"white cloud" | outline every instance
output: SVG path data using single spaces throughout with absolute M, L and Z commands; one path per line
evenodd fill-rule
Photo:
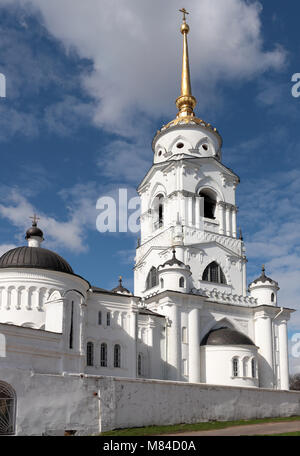
M 20 229 L 20 237 L 21 239 L 29 225 L 28 217 L 34 213 L 38 212 L 41 219 L 39 225 L 45 233 L 46 245 L 50 248 L 58 246 L 67 248 L 78 253 L 85 251 L 87 247 L 84 242 L 83 230 L 84 226 L 81 222 L 81 219 L 78 214 L 73 214 L 67 222 L 60 222 L 55 219 L 44 214 L 42 211 L 36 211 L 36 209 L 25 197 L 20 194 L 18 190 L 14 189 L 5 198 L 5 204 L 0 204 L 0 215 L 5 218 L 6 218 L 14 225 Z
M 10 250 L 15 248 L 17 246 L 13 244 L 1 244 L 0 247 L 0 257 L 6 252 Z
M 280 289 L 279 294 L 279 305 L 298 310 L 292 315 L 289 327 L 300 332 L 300 234 L 299 230 L 300 222 L 300 204 L 298 195 L 300 190 L 300 173 L 297 169 L 288 172 L 268 173 L 268 177 L 261 179 L 254 179 L 244 183 L 241 196 L 242 202 L 240 209 L 241 223 L 248 227 L 248 235 L 246 241 L 246 246 L 251 275 L 259 275 L 259 269 L 255 273 L 252 263 L 265 263 L 267 275 L 279 282 Z
M 39 129 L 38 127 L 37 120 L 34 114 L 20 111 L 12 107 L 4 106 L 3 103 L 0 107 L 0 141 L 6 141 L 10 139 L 17 133 L 25 136 L 26 137 L 37 137 Z
M 92 117 L 93 107 L 89 104 L 80 102 L 77 98 L 70 96 L 66 96 L 63 101 L 52 104 L 45 108 L 44 117 L 44 121 L 47 126 L 49 131 L 62 135 L 71 135 L 78 126 Z
M 165 117 L 167 121 L 173 108 L 175 114 L 174 100 L 179 94 L 180 69 L 182 38 L 179 32 L 180 17 L 178 10 L 182 5 L 180 0 L 142 2 L 138 0 L 110 0 L 82 2 L 82 0 L 53 0 L 49 3 L 38 0 L 15 0 L 15 4 L 28 8 L 28 5 L 40 13 L 47 28 L 51 34 L 62 42 L 68 52 L 75 50 L 80 57 L 91 59 L 93 63 L 93 70 L 88 74 L 82 75 L 82 84 L 97 104 L 94 116 L 94 123 L 106 129 L 126 136 L 137 135 L 147 126 L 147 118 Z M 285 51 L 276 44 L 273 49 L 265 50 L 263 41 L 260 3 L 241 0 L 228 0 L 224 3 L 217 0 L 190 0 L 189 7 L 191 13 L 187 20 L 191 26 L 190 41 L 190 51 L 193 83 L 201 88 L 195 93 L 201 101 L 202 107 L 209 103 L 210 97 L 220 80 L 243 80 L 270 69 L 279 69 L 285 62 Z M 0 0 L 0 5 L 12 5 L 12 0 Z
M 117 140 L 111 142 L 101 150 L 97 164 L 102 175 L 109 178 L 110 180 L 122 182 L 129 182 L 137 186 L 151 166 L 153 154 L 151 148 L 147 147 L 139 141 L 136 143 L 130 143 L 123 140 Z

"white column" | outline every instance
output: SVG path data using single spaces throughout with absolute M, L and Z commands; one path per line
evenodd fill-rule
M 186 225 L 186 214 L 185 199 L 183 195 L 181 195 L 180 200 L 180 207 L 181 217 L 182 225 Z
M 237 230 L 236 221 L 237 209 L 238 208 L 234 207 L 232 209 L 232 235 L 235 239 L 237 236 Z
M 219 223 L 220 221 L 219 229 L 219 233 L 223 235 L 225 234 L 225 230 L 224 209 L 224 204 L 223 202 L 219 202 L 218 207 L 219 205 Z
M 189 372 L 189 382 L 200 383 L 200 317 L 198 309 L 193 309 L 189 312 L 188 319 L 188 331 L 189 353 L 189 364 L 188 368 Z
M 189 226 L 191 226 L 193 225 L 192 220 L 193 222 L 193 199 L 192 197 L 188 197 L 188 222 Z
M 175 305 L 171 305 L 169 313 L 170 322 L 170 326 L 168 328 L 168 357 L 167 361 L 168 367 L 168 380 L 179 380 L 181 376 L 180 363 L 181 365 L 181 348 L 180 325 L 180 321 L 179 308 Z
M 255 343 L 259 348 L 258 352 L 261 356 L 258 361 L 259 377 L 259 386 L 266 388 L 274 388 L 273 356 L 273 351 L 272 328 L 272 321 L 270 316 L 265 314 L 261 316 L 258 316 L 255 320 Z
M 231 209 L 230 205 L 226 205 L 226 234 L 227 236 L 231 236 L 231 219 L 230 215 Z
M 280 375 L 280 390 L 289 390 L 289 377 L 288 354 L 288 345 L 287 324 L 287 320 L 282 320 L 278 325 L 279 350 Z
M 137 313 L 132 309 L 131 308 L 130 321 L 130 333 L 132 344 L 132 354 L 133 354 L 131 363 L 131 367 L 132 371 L 131 374 L 133 378 L 137 378 Z
M 147 331 L 147 344 L 149 348 L 149 378 L 154 378 L 153 375 L 153 333 L 153 326 L 152 324 L 148 324 Z
M 195 199 L 195 222 L 196 228 L 200 228 L 200 199 L 201 198 L 197 197 Z
M 6 287 L 2 291 L 2 307 L 1 305 L 2 310 L 9 310 L 10 306 L 9 299 L 9 293 Z

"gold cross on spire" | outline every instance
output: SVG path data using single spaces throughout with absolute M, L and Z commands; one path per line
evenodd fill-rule
M 186 19 L 185 15 L 190 13 L 186 11 L 185 8 L 181 8 L 183 9 L 178 10 L 183 13 L 183 21 L 187 20 Z
M 176 105 L 178 109 L 177 118 L 188 118 L 195 117 L 194 110 L 197 102 L 196 101 L 192 94 L 190 77 L 189 60 L 188 50 L 187 35 L 189 32 L 189 27 L 185 20 L 185 15 L 189 13 L 183 7 L 180 11 L 183 15 L 183 21 L 180 28 L 180 31 L 183 36 L 183 46 L 182 69 L 181 88 L 181 92 L 180 96 L 176 99 Z
M 34 214 L 33 218 L 32 216 L 28 218 L 32 219 L 32 225 L 35 226 L 37 225 L 37 221 L 41 219 L 35 214 Z

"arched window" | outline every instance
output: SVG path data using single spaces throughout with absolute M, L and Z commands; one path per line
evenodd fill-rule
M 114 347 L 114 367 L 116 368 L 120 368 L 121 366 L 121 348 L 119 344 L 116 344 Z
M 248 370 L 249 358 L 247 357 L 248 358 L 244 358 L 243 361 L 243 377 L 247 377 L 249 376 L 248 374 Z
M 179 282 L 179 287 L 184 288 L 184 277 L 180 277 Z
M 143 357 L 141 353 L 139 353 L 138 356 L 138 375 L 141 376 L 142 376 L 143 372 Z
M 146 284 L 146 289 L 149 289 L 154 287 L 158 285 L 158 278 L 157 269 L 154 267 L 152 267 L 149 272 L 147 277 Z
M 273 292 L 271 295 L 271 302 L 274 302 L 275 300 L 275 295 Z
M 16 396 L 15 392 L 10 385 L 4 382 L 0 382 L 0 435 L 13 435 L 15 432 L 16 402 Z
M 153 220 L 154 228 L 155 230 L 161 227 L 163 227 L 164 223 L 164 198 L 163 194 L 159 194 L 154 198 L 153 207 L 152 205 L 153 213 Z
M 98 313 L 98 324 L 101 325 L 102 323 L 102 313 L 100 310 Z
M 72 301 L 71 304 L 71 313 L 70 324 L 69 341 L 69 348 L 72 349 L 73 349 L 73 337 L 74 339 L 73 329 L 74 311 L 74 301 Z
M 213 262 L 208 265 L 204 271 L 202 278 L 203 281 L 207 281 L 209 282 L 226 284 L 226 279 L 224 274 L 221 268 L 218 263 L 214 262 Z
M 210 190 L 206 189 L 202 190 L 199 194 L 199 196 L 204 198 L 204 217 L 207 218 L 211 219 L 215 219 L 216 199 L 215 193 Z
M 186 327 L 182 327 L 182 343 L 187 343 L 187 329 Z
M 251 363 L 251 370 L 252 378 L 256 378 L 256 362 L 255 358 L 252 358 Z
M 232 371 L 233 377 L 238 377 L 239 373 L 239 365 L 238 358 L 233 358 L 232 363 Z
M 161 227 L 163 226 L 164 216 L 163 211 L 164 213 L 163 199 L 161 196 L 159 200 L 158 213 L 158 226 Z
M 164 281 L 161 277 L 160 282 L 160 287 L 163 288 L 164 286 Z
M 87 345 L 87 366 L 93 366 L 94 362 L 94 346 L 92 342 L 88 342 Z
M 102 343 L 100 349 L 100 366 L 103 367 L 107 367 L 107 345 L 106 343 Z

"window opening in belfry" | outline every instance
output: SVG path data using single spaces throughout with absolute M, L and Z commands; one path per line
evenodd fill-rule
M 211 262 L 206 268 L 203 273 L 202 280 L 215 283 L 219 283 L 226 284 L 226 279 L 224 274 L 221 268 L 218 263 L 214 262 Z
M 199 196 L 204 198 L 204 217 L 207 218 L 211 219 L 215 219 L 216 200 L 215 199 L 212 192 L 210 192 L 207 190 L 202 190 L 199 194 Z
M 158 278 L 157 269 L 154 267 L 152 267 L 149 272 L 147 277 L 146 284 L 146 289 L 149 289 L 154 287 L 158 285 Z
M 159 228 L 163 226 L 163 220 L 164 216 L 163 211 L 164 213 L 163 200 L 163 194 L 162 196 L 161 194 L 157 196 L 158 200 L 158 226 Z

